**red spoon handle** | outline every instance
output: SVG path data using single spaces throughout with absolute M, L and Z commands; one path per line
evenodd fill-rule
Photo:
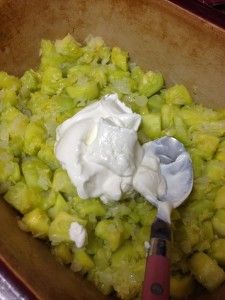
M 142 292 L 142 300 L 169 300 L 170 288 L 169 289 L 170 281 L 170 267 L 169 252 L 171 237 L 171 231 L 170 224 L 166 222 L 159 218 L 156 218 L 151 227 L 151 231 L 150 252 L 147 258 L 146 263 L 145 275 Z
M 147 257 L 146 268 L 145 279 L 144 281 L 142 295 L 142 300 L 168 300 L 169 298 L 169 293 L 170 271 L 170 262 L 168 258 L 164 256 L 160 255 L 151 255 Z

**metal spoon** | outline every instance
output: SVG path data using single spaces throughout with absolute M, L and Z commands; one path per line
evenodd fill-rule
M 142 293 L 142 300 L 168 300 L 170 292 L 169 290 L 170 274 L 169 246 L 171 239 L 170 216 L 172 209 L 178 207 L 188 196 L 192 190 L 193 182 L 193 174 L 192 163 L 189 155 L 186 151 L 183 145 L 179 141 L 172 137 L 163 137 L 150 143 L 151 152 L 158 157 L 159 157 L 161 173 L 165 178 L 167 189 L 164 195 L 157 200 L 157 204 L 153 200 L 152 204 L 158 207 L 157 216 L 151 227 L 151 231 L 150 250 L 147 258 L 146 265 L 145 275 Z

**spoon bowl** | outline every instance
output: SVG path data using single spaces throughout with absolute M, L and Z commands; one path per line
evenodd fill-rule
M 158 200 L 171 203 L 172 207 L 175 208 L 182 204 L 185 199 L 187 198 L 191 191 L 193 186 L 193 174 L 192 163 L 190 157 L 183 144 L 176 139 L 172 137 L 163 137 L 151 142 L 150 147 L 153 154 L 159 158 L 161 174 L 162 174 L 166 182 L 167 188 L 165 194 L 161 196 Z

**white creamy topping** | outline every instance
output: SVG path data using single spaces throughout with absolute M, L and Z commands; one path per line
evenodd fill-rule
M 82 225 L 77 222 L 72 222 L 69 229 L 69 235 L 71 240 L 75 242 L 77 248 L 82 248 L 85 244 L 87 238 L 87 234 L 86 230 Z
M 120 200 L 123 194 L 132 192 L 134 189 L 140 193 L 149 201 L 156 201 L 157 197 L 163 195 L 166 189 L 165 181 L 160 171 L 159 159 L 151 152 L 149 147 L 151 142 L 147 143 L 142 147 L 139 143 L 137 137 L 137 131 L 141 121 L 141 116 L 133 112 L 120 101 L 115 93 L 104 97 L 99 101 L 85 108 L 71 118 L 67 120 L 57 128 L 56 137 L 55 153 L 63 168 L 66 169 L 71 180 L 76 187 L 79 196 L 85 199 L 95 197 L 99 197 L 104 203 Z
M 141 162 L 137 169 L 133 179 L 133 183 L 134 189 L 144 196 L 146 199 L 157 206 L 158 198 L 165 194 L 166 188 L 166 183 L 164 177 L 161 175 L 159 158 L 152 153 L 150 149 L 151 142 L 147 142 L 142 146 L 143 152 L 143 157 Z

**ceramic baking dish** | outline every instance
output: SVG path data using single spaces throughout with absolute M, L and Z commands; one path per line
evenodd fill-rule
M 102 36 L 107 43 L 112 46 L 117 45 L 129 51 L 131 58 L 145 69 L 160 70 L 164 75 L 168 84 L 173 83 L 183 83 L 189 88 L 197 102 L 213 107 L 225 107 L 225 30 L 166 0 L 140 0 L 136 1 L 122 0 L 24 0 L 17 1 L 8 0 L 0 0 L 0 69 L 15 74 L 22 74 L 24 70 L 33 67 L 38 63 L 39 57 L 38 49 L 42 38 L 54 39 L 63 37 L 69 32 L 77 39 L 81 41 L 89 34 L 96 36 Z M 47 300 L 68 299 L 86 299 L 90 300 L 111 299 L 102 295 L 89 283 L 80 276 L 73 273 L 56 262 L 45 244 L 18 229 L 16 212 L 3 201 L 0 201 L 0 258 L 26 285 L 38 299 Z M 203 294 L 197 299 L 225 299 L 225 285 L 213 294 Z

